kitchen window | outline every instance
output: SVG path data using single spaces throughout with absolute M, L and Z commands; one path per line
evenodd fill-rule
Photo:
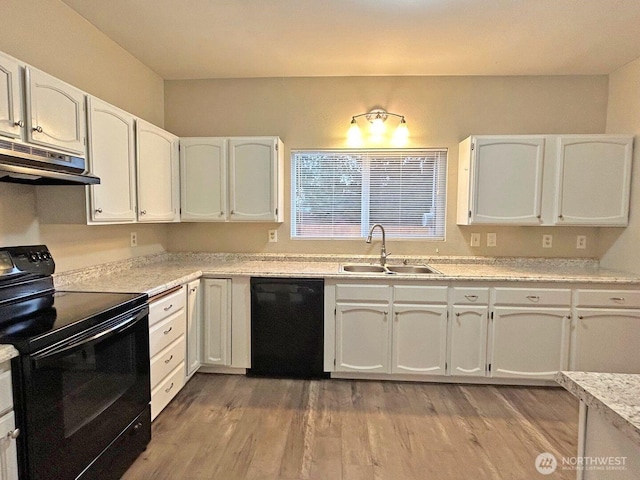
M 447 149 L 442 149 L 398 150 L 304 150 L 292 151 L 291 158 L 292 171 L 291 190 L 292 195 L 291 236 L 295 239 L 345 239 L 366 237 L 371 224 L 379 223 L 384 226 L 388 237 L 392 238 L 444 240 L 445 230 L 446 178 Z

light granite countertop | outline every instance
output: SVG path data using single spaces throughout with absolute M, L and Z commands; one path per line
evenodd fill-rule
M 616 427 L 630 438 L 640 448 L 640 374 L 626 374 L 583 372 L 560 372 L 556 379 L 558 383 L 588 406 L 599 411 Z
M 15 357 L 19 355 L 18 351 L 11 345 L 0 344 L 0 363 L 8 361 Z
M 153 296 L 175 286 L 204 276 L 215 277 L 253 276 L 343 279 L 383 279 L 391 277 L 385 274 L 361 274 L 340 272 L 341 263 L 376 263 L 377 257 L 328 255 L 228 254 L 164 253 L 55 275 L 54 279 L 56 288 L 63 290 L 133 292 L 143 292 Z M 595 260 L 564 259 L 490 258 L 461 257 L 407 257 L 409 263 L 428 264 L 442 273 L 437 275 L 394 274 L 393 278 L 399 280 L 420 280 L 426 282 L 475 281 L 508 282 L 515 281 L 559 283 L 640 285 L 640 277 L 627 273 L 601 269 Z

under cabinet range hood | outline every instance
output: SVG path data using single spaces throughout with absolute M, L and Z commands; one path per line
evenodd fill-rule
M 40 147 L 0 139 L 0 181 L 5 182 L 39 185 L 84 185 L 99 184 L 101 180 L 97 177 L 85 172 L 86 167 L 84 158 L 53 151 Z

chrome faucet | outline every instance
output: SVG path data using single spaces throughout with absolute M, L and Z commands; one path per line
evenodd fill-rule
M 387 258 L 390 254 L 386 250 L 386 240 L 384 227 L 380 224 L 376 223 L 377 224 L 372 225 L 366 240 L 366 243 L 369 244 L 372 242 L 372 234 L 375 228 L 378 227 L 380 228 L 382 235 L 382 243 L 380 257 L 380 262 L 381 266 L 385 267 Z

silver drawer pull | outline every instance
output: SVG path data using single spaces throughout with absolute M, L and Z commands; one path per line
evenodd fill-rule
M 625 302 L 625 298 L 623 297 L 611 297 L 610 300 L 614 302 L 623 303 Z
M 165 364 L 168 364 L 173 359 L 173 355 L 172 354 L 169 358 L 164 361 Z
M 170 306 L 164 307 L 164 310 L 165 312 L 169 310 L 173 307 L 173 304 L 168 305 Z
M 174 382 L 172 382 L 170 386 L 167 388 L 165 390 L 166 393 L 170 393 L 168 392 L 173 388 L 174 384 Z
M 168 328 L 170 329 L 164 331 L 163 333 L 166 335 L 172 331 L 172 327 Z
M 465 295 L 465 298 L 470 301 L 475 302 L 478 298 L 478 296 L 476 295 Z
M 540 299 L 540 297 L 535 295 L 530 295 L 525 297 L 527 298 L 527 299 L 533 302 L 538 302 Z
M 11 439 L 16 439 L 18 438 L 20 434 L 20 430 L 19 428 L 15 428 L 15 429 L 10 431 L 7 433 L 7 437 Z

